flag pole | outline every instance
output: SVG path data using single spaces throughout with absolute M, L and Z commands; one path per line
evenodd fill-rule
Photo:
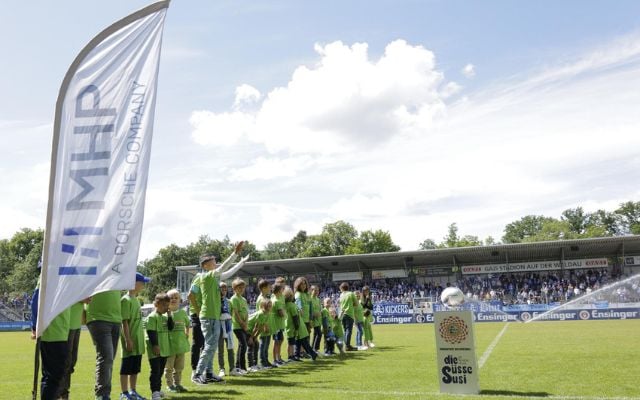
M 37 338 L 36 341 L 35 355 L 34 366 L 34 374 L 32 392 L 32 400 L 37 400 L 38 388 L 38 381 L 40 361 L 40 338 Z

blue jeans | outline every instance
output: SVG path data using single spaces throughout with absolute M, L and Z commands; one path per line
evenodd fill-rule
M 203 375 L 205 371 L 210 369 L 212 365 L 220 334 L 220 321 L 213 319 L 200 319 L 202 332 L 204 337 L 204 347 L 201 352 L 197 367 L 195 371 L 196 375 Z
M 343 317 L 342 322 L 343 327 L 344 331 L 344 342 L 347 348 L 353 347 L 351 345 L 351 339 L 354 321 L 354 319 L 348 315 L 345 314 Z
M 110 397 L 111 391 L 112 370 L 120 334 L 120 324 L 103 321 L 93 321 L 86 324 L 89 331 L 96 349 L 95 396 Z M 59 362 L 65 363 L 64 359 Z
M 269 363 L 268 356 L 268 352 L 270 344 L 270 341 L 271 337 L 269 336 L 261 336 L 260 338 L 259 353 L 260 363 L 264 366 L 268 365 Z
M 363 322 L 356 322 L 356 330 L 357 328 L 356 337 L 356 345 L 358 346 L 362 346 L 363 326 Z

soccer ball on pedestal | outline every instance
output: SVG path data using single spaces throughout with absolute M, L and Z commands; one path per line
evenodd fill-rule
M 443 304 L 450 306 L 458 306 L 464 303 L 465 298 L 463 292 L 459 288 L 455 287 L 448 287 L 441 292 L 440 298 Z

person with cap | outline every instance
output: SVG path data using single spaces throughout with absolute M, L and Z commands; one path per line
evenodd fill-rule
M 137 296 L 144 287 L 151 279 L 138 272 L 136 274 L 135 287 L 131 290 L 120 299 L 122 322 L 122 334 L 120 335 L 122 360 L 121 358 L 120 379 L 121 391 L 120 400 L 138 400 L 145 399 L 136 392 L 137 378 L 141 370 L 142 356 L 145 351 L 145 340 L 141 312 L 141 305 Z
M 204 384 L 222 381 L 222 378 L 206 370 L 211 368 L 215 352 L 217 348 L 220 330 L 221 299 L 219 286 L 220 280 L 228 279 L 240 269 L 248 259 L 249 255 L 241 259 L 234 267 L 230 268 L 231 264 L 241 252 L 244 245 L 243 241 L 236 243 L 233 252 L 221 265 L 217 266 L 215 256 L 208 254 L 200 257 L 200 267 L 204 270 L 200 277 L 198 289 L 202 297 L 202 303 L 199 315 L 201 327 L 204 337 L 204 347 L 201 352 L 192 380 L 195 384 Z

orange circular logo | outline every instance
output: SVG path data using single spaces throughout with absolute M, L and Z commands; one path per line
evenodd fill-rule
M 442 338 L 447 342 L 453 344 L 457 344 L 465 341 L 469 334 L 469 329 L 462 318 L 455 316 L 451 316 L 444 319 L 440 325 L 439 332 Z

